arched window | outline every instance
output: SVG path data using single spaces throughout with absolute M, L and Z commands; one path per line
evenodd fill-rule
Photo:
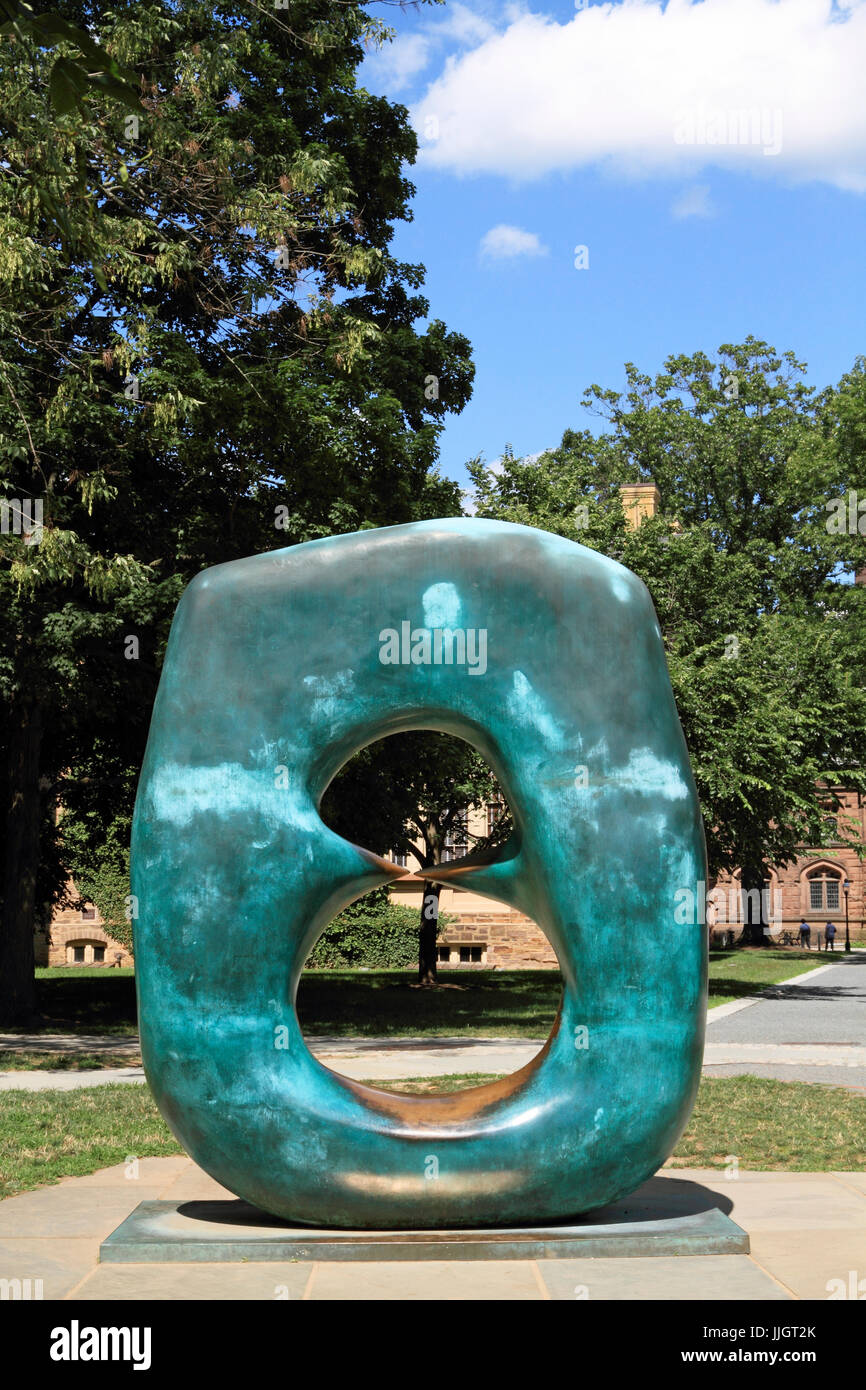
M 842 876 L 841 872 L 827 865 L 820 865 L 806 873 L 807 895 L 806 906 L 810 912 L 826 912 L 831 914 L 841 912 L 841 890 Z

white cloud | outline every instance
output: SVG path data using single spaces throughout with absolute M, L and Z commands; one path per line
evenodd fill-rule
M 710 197 L 710 190 L 708 185 L 693 185 L 682 192 L 672 205 L 671 210 L 672 216 L 678 220 L 690 218 L 709 218 L 715 215 L 715 210 Z
M 493 24 L 484 16 L 462 3 L 449 3 L 442 19 L 431 27 L 434 32 L 452 38 L 461 43 L 485 40 L 495 32 Z
M 413 114 L 416 129 L 432 116 L 438 121 L 438 138 L 425 147 L 422 157 L 432 165 L 463 174 L 493 173 L 526 180 L 553 172 L 600 164 L 631 177 L 692 175 L 707 166 L 738 168 L 791 180 L 818 179 L 849 191 L 866 192 L 866 103 L 863 99 L 863 69 L 866 52 L 866 0 L 848 0 L 834 8 L 830 0 L 672 0 L 624 0 L 620 3 L 593 4 L 563 24 L 541 14 L 513 13 L 469 51 L 452 56 Z
M 431 46 L 427 37 L 421 33 L 400 35 L 369 55 L 364 62 L 365 75 L 386 86 L 393 93 L 399 92 L 415 77 L 426 68 L 432 57 Z
M 480 240 L 480 249 L 482 256 L 488 259 L 509 259 L 521 256 L 538 256 L 547 254 L 547 249 L 541 242 L 537 234 L 506 224 L 500 224 L 490 229 Z
M 484 41 L 495 33 L 492 23 L 482 15 L 461 3 L 448 4 L 445 13 L 423 22 L 415 32 L 398 32 L 395 37 L 370 53 L 364 62 L 364 77 L 385 88 L 392 94 L 402 91 L 428 66 L 436 52 L 447 46 L 464 48 Z

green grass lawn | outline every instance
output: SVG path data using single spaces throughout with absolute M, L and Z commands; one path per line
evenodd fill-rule
M 441 971 L 438 980 L 458 987 L 438 990 L 416 988 L 416 972 L 398 970 L 383 972 L 307 972 L 302 978 L 297 1001 L 299 1019 L 306 1035 L 367 1036 L 489 1036 L 542 1039 L 550 1032 L 559 1003 L 561 984 L 559 971 Z
M 692 1119 L 668 1166 L 724 1169 L 734 1155 L 742 1169 L 794 1171 L 849 1171 L 866 1169 L 866 1099 L 840 1088 L 744 1077 L 703 1079 Z M 128 1160 L 183 1152 L 160 1117 L 146 1085 L 111 1085 L 70 1092 L 5 1092 L 0 1109 L 0 1196 L 7 1197 L 73 1176 L 80 1176 Z M 457 1090 L 493 1078 L 478 1073 L 386 1083 L 389 1090 Z
M 0 1198 L 58 1181 L 64 1177 L 85 1175 L 135 1157 L 140 1158 L 175 1154 L 182 1151 L 161 1118 L 146 1084 L 117 1084 L 65 1092 L 4 1091 L 0 1105 Z
M 780 983 L 843 958 L 841 952 L 827 953 L 801 950 L 797 948 L 776 948 L 756 947 L 711 952 L 709 970 L 709 1003 L 711 1007 L 757 995 L 769 985 Z
M 433 991 L 414 988 L 414 970 L 352 971 L 305 971 L 298 995 L 298 1013 L 307 1035 L 364 1036 L 484 1036 L 545 1038 L 552 1026 L 560 999 L 559 971 L 441 971 L 439 980 L 458 987 Z M 133 971 L 66 967 L 37 971 L 37 986 L 45 1033 L 91 1033 L 135 1035 L 137 1025 Z M 710 1007 L 755 995 L 770 984 L 778 983 L 842 957 L 790 948 L 743 948 L 710 953 Z
M 130 969 L 90 967 L 54 967 L 36 969 L 36 985 L 38 1006 L 44 1020 L 41 1031 L 45 1033 L 79 1033 L 135 1035 L 137 1031 L 137 1018 L 134 971 Z M 15 1031 L 34 1032 L 29 1028 Z
M 745 1075 L 702 1079 L 692 1117 L 668 1166 L 725 1168 L 729 1156 L 735 1156 L 741 1168 L 789 1171 L 854 1171 L 866 1169 L 866 1097 L 839 1088 L 811 1083 L 778 1081 Z

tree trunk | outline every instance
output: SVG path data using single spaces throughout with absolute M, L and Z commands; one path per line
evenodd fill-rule
M 0 913 L 0 1026 L 25 1025 L 34 1021 L 37 1014 L 35 983 L 34 937 L 37 897 L 37 881 L 40 858 L 40 808 L 39 770 L 42 735 L 42 712 L 36 702 L 13 709 L 9 729 L 10 734 L 2 813 L 5 824 L 5 845 L 3 857 L 2 906 Z
M 437 943 L 440 885 L 425 881 L 423 887 L 419 939 L 419 983 L 426 985 L 435 985 L 437 981 Z
M 763 894 L 764 885 L 767 875 L 763 865 L 744 866 L 741 870 L 742 915 L 744 927 L 742 940 L 744 944 L 754 946 L 764 946 L 769 944 L 769 935 L 765 933 L 765 902 Z

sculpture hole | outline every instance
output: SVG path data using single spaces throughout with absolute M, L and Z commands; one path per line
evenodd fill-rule
M 339 835 L 404 867 L 407 876 L 365 895 L 328 924 L 309 956 L 299 986 L 296 1010 L 309 1047 L 330 1070 L 379 1088 L 417 1095 L 440 1095 L 478 1087 L 522 1069 L 540 1052 L 552 1027 L 562 989 L 556 954 L 539 926 L 512 907 L 451 883 L 438 884 L 431 875 L 465 857 L 494 852 L 512 833 L 511 811 L 502 788 L 484 757 L 470 744 L 449 734 L 424 730 L 394 735 L 368 746 L 345 764 L 326 790 L 319 810 L 324 822 Z

